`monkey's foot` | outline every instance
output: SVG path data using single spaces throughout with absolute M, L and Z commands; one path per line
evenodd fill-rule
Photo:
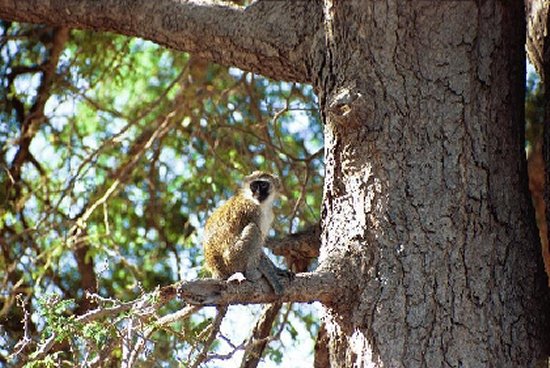
M 246 278 L 243 273 L 239 272 L 236 272 L 227 279 L 227 282 L 236 282 L 240 283 L 246 280 Z

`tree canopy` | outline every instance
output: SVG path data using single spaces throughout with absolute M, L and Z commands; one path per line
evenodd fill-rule
M 322 179 L 322 130 L 311 86 L 275 82 L 237 69 L 218 66 L 181 52 L 173 51 L 143 40 L 119 35 L 7 22 L 0 22 L 1 95 L 0 126 L 0 241 L 2 252 L 0 256 L 2 306 L 1 360 L 22 363 L 56 332 L 56 345 L 40 358 L 45 362 L 63 361 L 69 352 L 74 362 L 85 363 L 100 359 L 119 359 L 122 353 L 119 341 L 128 321 L 122 313 L 86 322 L 73 319 L 99 305 L 107 308 L 121 301 L 133 300 L 159 286 L 206 275 L 202 268 L 201 227 L 214 208 L 236 191 L 243 176 L 257 169 L 271 171 L 282 178 L 284 196 L 277 205 L 273 236 L 280 236 L 319 221 Z M 151 336 L 141 362 L 152 360 L 168 363 L 180 360 L 199 362 L 202 344 L 206 345 L 213 314 L 208 309 Z M 275 340 L 283 333 L 294 337 L 299 329 L 315 334 L 317 323 L 310 308 L 288 306 Z M 208 342 L 218 354 L 238 352 L 242 342 L 222 330 L 223 338 Z M 181 309 L 181 303 L 173 302 L 162 309 L 165 314 Z M 282 355 L 280 348 L 270 350 L 269 360 L 281 361 Z M 233 313 L 242 317 L 256 310 L 242 307 Z M 87 298 L 84 291 L 96 295 Z

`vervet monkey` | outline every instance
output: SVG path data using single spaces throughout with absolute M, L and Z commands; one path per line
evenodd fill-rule
M 253 282 L 264 276 L 276 294 L 282 293 L 282 286 L 277 278 L 277 274 L 287 272 L 277 268 L 265 254 L 262 249 L 274 218 L 272 207 L 274 201 L 279 194 L 281 186 L 280 180 L 276 176 L 260 171 L 256 171 L 246 177 L 239 192 L 218 208 L 214 212 L 206 222 L 204 238 L 203 242 L 206 266 L 215 278 L 243 280 L 243 277 Z

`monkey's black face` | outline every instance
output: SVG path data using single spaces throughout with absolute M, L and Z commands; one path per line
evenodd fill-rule
M 257 181 L 252 181 L 250 184 L 250 189 L 253 195 L 253 197 L 257 199 L 260 203 L 262 202 L 269 196 L 270 192 L 270 183 L 266 181 L 256 180 Z

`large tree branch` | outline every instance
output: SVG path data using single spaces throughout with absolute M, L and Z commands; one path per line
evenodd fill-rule
M 285 290 L 282 295 L 275 294 L 266 282 L 246 282 L 238 283 L 228 282 L 224 280 L 204 279 L 182 282 L 161 287 L 130 302 L 123 302 L 112 299 L 105 299 L 98 295 L 94 294 L 87 296 L 94 299 L 98 307 L 83 314 L 74 316 L 74 325 L 70 328 L 76 328 L 91 322 L 115 317 L 123 313 L 128 313 L 128 329 L 132 330 L 131 326 L 135 322 L 140 321 L 149 323 L 144 329 L 140 327 L 140 339 L 132 349 L 127 352 L 128 360 L 132 361 L 140 353 L 144 343 L 157 328 L 161 328 L 181 319 L 185 318 L 197 310 L 196 306 L 203 305 L 214 305 L 223 307 L 232 304 L 299 302 L 320 301 L 328 305 L 338 298 L 339 289 L 336 285 L 337 280 L 334 274 L 328 273 L 302 273 L 297 275 L 291 280 L 281 280 Z M 18 344 L 19 348 L 8 359 L 20 359 L 21 365 L 27 362 L 43 359 L 53 348 L 58 338 L 58 332 L 53 331 L 47 339 L 37 346 L 36 350 L 31 354 L 26 353 L 28 345 L 33 343 L 31 339 L 26 337 Z M 169 315 L 151 320 L 158 310 L 176 297 L 177 295 L 190 306 Z M 48 302 L 48 307 L 53 308 L 59 300 Z M 113 304 L 108 306 L 102 304 Z
M 231 65 L 276 79 L 303 82 L 312 82 L 311 57 L 313 49 L 321 45 L 322 11 L 318 1 L 278 1 L 260 0 L 245 8 L 229 5 L 221 5 L 202 0 L 160 0 L 156 1 L 142 0 L 125 1 L 103 0 L 69 0 L 47 1 L 25 0 L 0 0 L 0 18 L 10 20 L 113 32 L 141 37 L 178 50 L 187 51 L 204 58 L 225 65 Z

